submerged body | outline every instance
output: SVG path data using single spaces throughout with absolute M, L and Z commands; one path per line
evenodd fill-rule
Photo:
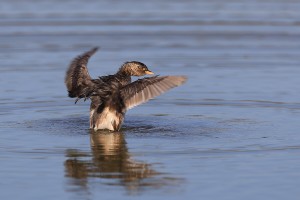
M 143 76 L 149 74 L 153 74 L 147 67 L 145 64 L 135 61 L 124 63 L 119 69 L 117 73 L 113 75 L 103 76 L 93 80 L 88 73 L 87 65 L 89 58 L 98 50 L 95 48 L 74 59 L 66 72 L 65 83 L 68 89 L 69 97 L 73 98 L 77 97 L 75 103 L 82 98 L 91 100 L 90 111 L 90 128 L 95 130 L 106 129 L 113 131 L 117 131 L 120 129 L 125 116 L 126 111 L 159 95 L 174 87 L 181 85 L 186 81 L 186 77 L 182 76 L 156 76 L 140 79 L 131 83 L 131 76 Z

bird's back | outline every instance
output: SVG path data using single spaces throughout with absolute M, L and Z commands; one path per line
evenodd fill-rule
M 109 85 L 120 86 L 118 87 L 123 87 L 131 83 L 131 77 L 129 76 L 122 75 L 116 74 L 115 75 L 111 75 L 103 76 L 99 77 L 100 80 L 105 83 Z
M 100 90 L 105 90 L 105 95 L 99 96 L 99 95 L 91 98 L 91 111 L 92 115 L 91 124 L 91 128 L 96 129 L 94 130 L 100 129 L 119 130 L 120 127 L 123 121 L 126 110 L 125 104 L 122 97 L 120 92 L 123 87 L 131 83 L 131 79 L 126 77 L 121 77 L 117 75 L 110 75 L 106 76 L 102 76 L 97 79 L 93 80 Z

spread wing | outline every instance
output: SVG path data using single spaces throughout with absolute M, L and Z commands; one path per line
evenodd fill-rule
M 185 76 L 155 76 L 153 77 L 139 79 L 136 81 L 129 84 L 122 88 L 120 92 L 125 104 L 127 110 L 132 108 L 149 100 L 167 91 L 172 88 L 182 85 L 187 79 Z
M 75 58 L 71 63 L 67 70 L 65 78 L 65 82 L 68 92 L 69 97 L 73 98 L 77 97 L 76 101 L 81 98 L 86 98 L 91 95 L 95 86 L 95 84 L 91 78 L 88 72 L 87 64 L 89 59 L 98 49 L 99 48 L 94 48 L 89 51 Z

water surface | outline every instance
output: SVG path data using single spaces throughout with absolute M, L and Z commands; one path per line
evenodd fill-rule
M 299 122 L 300 112 L 299 91 L 300 55 L 300 2 L 288 0 L 250 2 L 245 0 L 239 1 L 154 1 L 147 3 L 133 0 L 124 2 L 96 1 L 92 0 L 85 3 L 78 1 L 25 1 L 12 0 L 2 2 L 0 9 L 0 82 L 1 86 L 0 107 L 0 178 L 0 199 L 114 199 L 121 198 L 166 199 L 296 199 L 300 194 L 299 154 L 300 150 Z M 136 59 L 147 64 L 151 70 L 160 75 L 179 74 L 187 75 L 189 79 L 186 84 L 128 112 L 123 128 L 119 133 L 97 132 L 88 131 L 88 102 L 81 102 L 74 106 L 74 100 L 68 98 L 63 81 L 65 71 L 72 58 L 95 46 L 101 46 L 100 50 L 89 62 L 90 73 L 93 77 L 114 73 L 123 62 Z

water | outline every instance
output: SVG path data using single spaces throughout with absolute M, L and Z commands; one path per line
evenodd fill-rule
M 300 48 L 300 3 L 292 0 L 260 1 L 194 1 L 152 1 L 147 3 L 139 1 L 89 1 L 85 3 L 78 1 L 2 1 L 0 9 L 0 82 L 1 86 L 0 107 L 0 199 L 118 199 L 166 199 L 298 199 L 300 179 L 299 168 L 300 139 L 299 130 L 300 104 L 299 100 Z M 95 46 L 100 46 L 101 50 L 89 61 L 89 69 L 92 76 L 111 74 L 125 61 L 138 60 L 147 64 L 151 70 L 160 75 L 178 74 L 186 75 L 190 78 L 186 84 L 128 112 L 123 128 L 120 133 L 91 133 L 88 129 L 88 101 L 74 105 L 74 100 L 68 98 L 63 81 L 65 71 L 72 58 Z

